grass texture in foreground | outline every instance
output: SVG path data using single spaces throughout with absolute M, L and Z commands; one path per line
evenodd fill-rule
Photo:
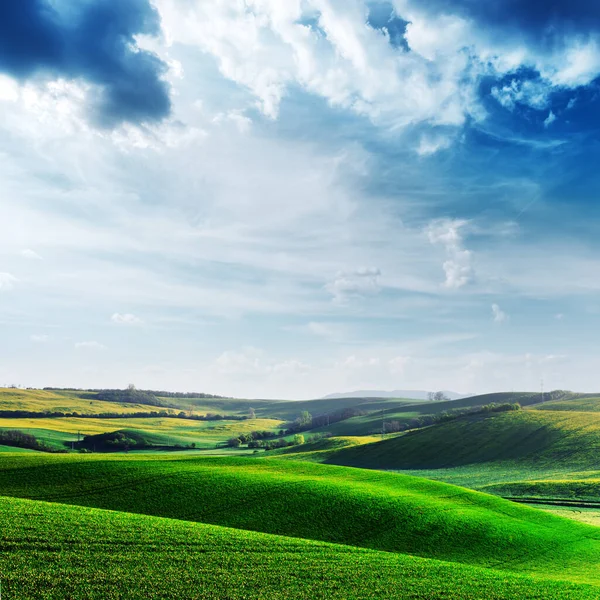
M 74 600 L 255 599 L 371 599 L 390 598 L 474 600 L 480 598 L 491 600 L 586 600 L 600 598 L 600 587 L 548 580 L 395 554 L 250 532 L 168 519 L 25 500 L 0 498 L 0 574 L 3 584 L 3 598 L 26 600 Z
M 420 478 L 397 474 L 291 461 L 244 458 L 199 458 L 152 456 L 54 455 L 6 455 L 0 455 L 0 489 L 4 495 L 180 519 L 393 552 L 578 582 L 600 584 L 600 529 L 560 518 L 492 496 Z

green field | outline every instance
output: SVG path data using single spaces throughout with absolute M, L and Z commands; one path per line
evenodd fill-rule
M 58 449 L 81 436 L 123 431 L 148 443 L 144 451 L 85 454 L 53 454 L 0 447 L 0 513 L 4 526 L 0 538 L 0 577 L 5 597 L 24 598 L 441 598 L 451 599 L 600 598 L 600 414 L 598 397 L 568 394 L 541 405 L 539 394 L 485 395 L 451 402 L 423 403 L 393 399 L 350 399 L 300 402 L 251 401 L 258 418 L 249 419 L 249 401 L 222 399 L 175 399 L 183 407 L 246 418 L 205 421 L 183 418 L 80 418 L 72 417 L 0 419 L 0 429 L 19 429 Z M 319 432 L 341 434 L 277 450 L 217 449 L 229 438 L 261 429 L 277 433 L 304 410 L 339 412 L 341 407 L 368 411 L 367 413 L 303 433 L 308 437 Z M 445 421 L 386 436 L 351 435 L 381 431 L 382 407 L 385 419 L 412 419 L 426 415 L 443 415 Z M 512 401 L 520 397 L 526 409 L 461 415 L 451 410 Z M 176 445 L 188 447 L 195 442 L 196 450 L 174 451 Z M 84 399 L 62 397 L 75 406 Z
M 42 390 L 27 390 L 8 388 L 0 388 L 0 410 L 14 411 L 21 410 L 36 412 L 77 412 L 81 414 L 97 414 L 107 412 L 126 414 L 137 412 L 150 412 L 163 409 L 160 407 L 138 404 L 110 402 L 95 399 L 95 394 L 92 392 L 80 393 L 81 398 L 75 392 L 61 392 Z
M 188 458 L 56 455 L 6 455 L 0 456 L 0 487 L 5 495 L 200 522 L 298 538 L 318 540 L 460 563 L 481 567 L 499 568 L 516 573 L 536 574 L 545 578 L 562 578 L 567 570 L 569 581 L 600 584 L 600 530 L 555 517 L 533 508 L 516 504 L 491 496 L 415 477 L 300 462 L 241 458 Z
M 581 600 L 598 598 L 599 590 L 596 586 L 515 574 L 408 556 L 237 530 L 176 520 L 0 497 L 0 515 L 3 525 L 0 535 L 0 570 L 4 597 L 25 600 L 83 600 L 236 599 L 263 598 L 288 599 L 336 598 L 343 599 L 410 598 L 418 600 L 486 598 L 492 600 L 515 598 L 558 600 Z

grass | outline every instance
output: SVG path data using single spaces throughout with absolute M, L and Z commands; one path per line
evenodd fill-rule
M 31 449 L 23 448 L 19 448 L 11 446 L 0 445 L 0 453 L 35 453 L 36 451 Z
M 567 411 L 590 412 L 600 412 L 600 397 L 592 395 L 574 399 L 549 402 L 536 406 L 536 410 Z
M 0 567 L 4 595 L 8 598 L 53 600 L 180 599 L 236 599 L 261 598 L 288 599 L 343 599 L 410 598 L 417 600 L 485 598 L 491 600 L 518 598 L 554 600 L 584 600 L 598 597 L 599 590 L 596 586 L 548 580 L 400 555 L 159 518 L 23 500 L 1 498 Z
M 370 468 L 393 469 L 438 469 L 502 461 L 519 461 L 521 471 L 525 465 L 537 469 L 600 470 L 600 414 L 559 411 L 522 410 L 496 414 L 471 416 L 410 432 L 400 436 L 374 444 L 341 450 L 329 460 L 333 463 Z
M 77 396 L 73 393 L 38 390 L 27 390 L 8 388 L 0 388 L 0 410 L 8 410 L 12 411 L 21 410 L 36 412 L 77 412 L 81 414 L 98 414 L 107 412 L 125 414 L 137 412 L 150 412 L 160 410 L 167 410 L 160 407 L 138 404 L 108 402 L 94 399 L 95 394 L 88 392 L 84 394 L 89 397 L 82 398 Z
M 0 429 L 17 429 L 30 433 L 40 440 L 55 448 L 64 447 L 64 442 L 76 441 L 78 431 L 83 435 L 91 435 L 122 430 L 134 430 L 139 432 L 151 442 L 157 445 L 171 446 L 175 444 L 185 444 L 196 443 L 198 448 L 213 448 L 233 436 L 255 430 L 278 430 L 282 422 L 270 419 L 251 419 L 240 421 L 200 421 L 175 418 L 126 418 L 110 419 L 76 418 L 69 417 L 65 418 L 0 419 Z
M 299 538 L 312 539 L 417 556 L 552 578 L 567 578 L 573 582 L 600 584 L 600 530 L 555 517 L 533 508 L 519 505 L 495 497 L 416 477 L 290 461 L 243 458 L 187 458 L 156 456 L 7 455 L 0 455 L 0 487 L 3 495 L 201 522 Z
M 340 450 L 344 448 L 350 448 L 378 441 L 378 438 L 374 436 L 344 436 L 336 437 L 324 438 L 313 442 L 309 442 L 296 446 L 272 450 L 264 453 L 260 456 L 267 458 L 278 457 L 284 456 L 289 459 L 294 459 L 308 461 L 324 462 L 328 457 L 335 455 Z

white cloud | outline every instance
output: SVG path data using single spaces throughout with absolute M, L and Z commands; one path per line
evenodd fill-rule
M 0 291 L 5 291 L 12 290 L 16 281 L 18 281 L 16 277 L 9 273 L 4 272 L 0 272 Z
M 411 361 L 411 357 L 407 356 L 396 356 L 388 361 L 388 365 L 391 373 L 394 374 L 404 374 L 407 367 Z
M 441 219 L 431 222 L 426 231 L 431 244 L 444 246 L 447 259 L 443 264 L 443 269 L 445 273 L 445 287 L 452 289 L 458 289 L 470 283 L 473 279 L 472 256 L 470 251 L 465 249 L 463 237 L 461 230 L 468 222 L 462 220 Z
M 90 351 L 99 350 L 103 350 L 107 347 L 96 341 L 84 341 L 82 342 L 75 343 L 75 348 L 83 350 L 92 350 Z
M 367 116 L 374 121 L 398 126 L 426 121 L 439 124 L 462 125 L 469 103 L 461 89 L 469 56 L 447 50 L 456 50 L 462 42 L 463 22 L 457 18 L 440 19 L 437 24 L 423 23 L 418 27 L 413 19 L 412 29 L 407 36 L 412 52 L 401 52 L 392 47 L 386 34 L 366 26 L 366 6 L 361 0 L 310 0 L 306 1 L 252 0 L 242 3 L 214 0 L 190 1 L 183 12 L 177 0 L 156 0 L 169 41 L 195 45 L 214 56 L 224 76 L 248 88 L 257 99 L 259 107 L 265 115 L 276 119 L 281 101 L 291 86 L 299 86 L 333 104 Z M 318 31 L 302 23 L 303 17 L 310 15 L 318 20 Z
M 564 318 L 564 314 L 562 313 L 558 313 L 554 315 L 554 318 L 557 320 L 562 320 Z
M 512 111 L 517 104 L 527 105 L 540 110 L 548 107 L 548 95 L 552 86 L 548 82 L 542 81 L 520 81 L 514 78 L 510 83 L 501 88 L 497 87 L 492 87 L 491 94 L 503 107 Z
M 35 334 L 30 336 L 30 340 L 33 342 L 38 343 L 44 343 L 48 341 L 49 341 L 50 337 L 47 335 L 42 334 L 38 335 Z
M 502 311 L 498 304 L 494 303 L 491 307 L 494 322 L 498 323 L 502 323 L 508 321 L 509 317 L 504 311 Z
M 114 313 L 111 318 L 111 322 L 121 325 L 139 325 L 144 322 L 138 317 L 132 314 L 128 313 L 120 314 L 122 313 Z
M 546 118 L 543 123 L 545 128 L 548 128 L 555 120 L 556 122 L 556 115 L 554 114 L 552 110 L 551 110 Z
M 452 138 L 448 136 L 428 134 L 423 134 L 420 139 L 416 152 L 421 156 L 429 156 L 441 150 L 449 148 L 453 142 Z
M 33 260 L 42 260 L 42 258 L 38 253 L 31 249 L 23 249 L 21 252 L 21 256 L 28 259 Z
M 334 302 L 343 303 L 353 297 L 359 297 L 376 294 L 380 291 L 379 279 L 381 275 L 380 269 L 376 267 L 361 267 L 351 271 L 342 271 L 338 272 L 334 280 L 326 285 L 326 289 L 333 297 Z

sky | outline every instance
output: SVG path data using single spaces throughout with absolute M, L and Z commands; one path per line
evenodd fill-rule
M 0 4 L 0 385 L 79 387 L 138 387 L 259 398 L 309 398 L 358 389 L 442 389 L 465 393 L 541 389 L 599 390 L 600 224 L 600 4 L 594 0 L 389 0 L 22 0 Z

